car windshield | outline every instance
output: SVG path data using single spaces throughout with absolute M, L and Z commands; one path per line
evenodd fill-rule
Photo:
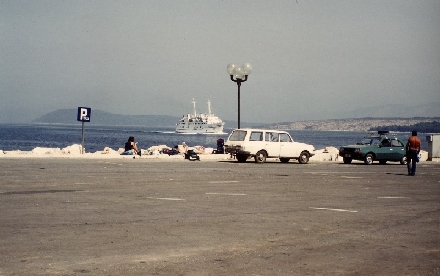
M 229 140 L 230 141 L 244 141 L 246 136 L 246 133 L 248 132 L 241 130 L 236 130 L 230 135 Z
M 361 145 L 378 145 L 380 143 L 380 139 L 379 137 L 375 137 L 371 138 L 372 137 L 368 137 L 364 138 L 356 144 Z
M 280 142 L 292 142 L 291 138 L 290 137 L 287 133 L 281 133 L 280 136 Z
M 364 145 L 369 145 L 371 144 L 371 140 L 373 139 L 369 138 L 363 138 L 362 140 L 357 143 L 357 144 Z

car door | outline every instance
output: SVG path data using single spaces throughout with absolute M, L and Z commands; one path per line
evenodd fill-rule
M 401 160 L 406 153 L 405 150 L 405 146 L 399 140 L 395 139 L 391 140 L 391 146 L 393 150 L 392 157 L 393 160 Z
M 252 130 L 249 136 L 249 140 L 248 144 L 247 149 L 251 154 L 255 154 L 260 150 L 265 148 L 265 144 L 263 131 L 256 131 Z
M 391 143 L 390 139 L 383 139 L 380 144 L 379 147 L 376 152 L 376 159 L 379 160 L 389 160 L 393 159 L 393 148 L 391 147 Z
M 297 148 L 291 137 L 288 133 L 280 133 L 280 157 L 298 157 L 300 153 L 299 153 Z
M 265 147 L 269 157 L 279 157 L 280 152 L 279 133 L 275 132 L 265 132 L 265 143 L 266 147 Z

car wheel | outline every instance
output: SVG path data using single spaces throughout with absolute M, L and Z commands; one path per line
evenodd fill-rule
M 259 150 L 255 156 L 255 162 L 258 163 L 264 163 L 266 160 L 267 155 L 266 152 L 261 150 L 260 152 Z
M 379 162 L 381 165 L 385 165 L 387 162 L 387 160 L 380 160 Z
M 309 159 L 309 153 L 305 151 L 301 152 L 301 153 L 298 159 L 298 160 L 300 164 L 304 164 L 308 163 Z
M 288 163 L 290 159 L 291 158 L 280 158 L 280 162 L 283 163 Z
M 243 163 L 246 162 L 246 161 L 248 157 L 247 155 L 236 155 L 236 158 L 239 163 Z
M 365 161 L 364 159 L 365 164 L 370 165 L 373 163 L 374 158 L 372 154 L 367 154 L 365 157 Z
M 343 158 L 343 163 L 346 164 L 351 164 L 352 160 L 352 158 Z
M 404 155 L 400 161 L 400 164 L 405 165 L 407 164 L 407 157 L 405 156 Z

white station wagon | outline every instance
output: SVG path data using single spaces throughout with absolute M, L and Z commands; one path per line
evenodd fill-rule
M 224 145 L 226 153 L 233 154 L 235 155 L 238 162 L 246 162 L 247 159 L 253 157 L 257 163 L 264 163 L 267 158 L 279 158 L 280 162 L 287 163 L 291 159 L 297 159 L 302 164 L 308 163 L 310 157 L 314 155 L 315 148 L 311 145 L 303 143 L 295 142 L 293 140 L 289 133 L 285 131 L 257 129 L 235 129 L 229 136 Z

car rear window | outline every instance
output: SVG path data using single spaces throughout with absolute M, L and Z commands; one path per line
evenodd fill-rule
M 236 130 L 230 135 L 229 140 L 230 141 L 244 141 L 246 136 L 247 132 L 242 130 Z
M 400 141 L 396 140 L 391 140 L 391 146 L 394 147 L 403 147 L 403 145 Z

